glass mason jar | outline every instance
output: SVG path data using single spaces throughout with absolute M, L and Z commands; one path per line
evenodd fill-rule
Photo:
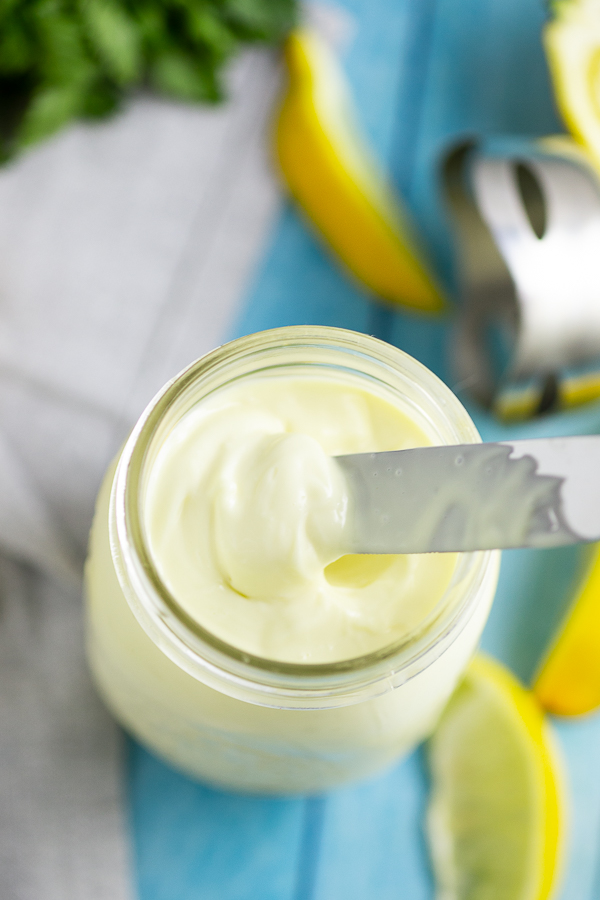
M 287 327 L 244 337 L 209 353 L 172 380 L 148 406 L 106 477 L 98 498 L 86 571 L 89 661 L 99 691 L 124 727 L 175 767 L 215 785 L 236 790 L 284 794 L 321 791 L 381 770 L 428 735 L 477 644 L 494 595 L 499 567 L 499 552 L 460 554 L 447 592 L 415 630 L 400 641 L 359 658 L 320 664 L 287 663 L 256 657 L 220 640 L 187 614 L 161 580 L 149 552 L 144 523 L 145 489 L 159 447 L 182 416 L 214 392 L 244 377 L 331 374 L 387 396 L 439 445 L 480 441 L 470 417 L 451 391 L 432 373 L 405 353 L 374 338 L 340 329 L 320 327 Z

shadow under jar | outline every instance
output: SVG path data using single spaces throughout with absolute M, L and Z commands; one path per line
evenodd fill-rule
M 370 775 L 387 766 L 428 735 L 474 650 L 489 612 L 498 579 L 499 552 L 458 554 L 447 588 L 410 632 L 358 658 L 312 663 L 290 662 L 257 656 L 217 636 L 179 602 L 162 579 L 148 539 L 145 505 L 149 476 L 166 439 L 188 413 L 244 379 L 307 377 L 346 383 L 385 399 L 413 421 L 434 445 L 480 441 L 475 425 L 451 391 L 425 367 L 399 350 L 373 338 L 340 329 L 320 327 L 288 327 L 243 337 L 201 358 L 169 383 L 146 408 L 120 455 L 107 474 L 98 498 L 86 570 L 88 656 L 97 687 L 111 710 L 127 730 L 178 769 L 220 787 L 241 791 L 281 794 L 317 792 Z

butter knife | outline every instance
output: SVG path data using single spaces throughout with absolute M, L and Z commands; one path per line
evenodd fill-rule
M 466 551 L 525 547 L 546 548 L 575 543 L 600 540 L 600 435 L 432 447 L 335 457 L 345 476 L 349 491 L 348 544 L 347 552 L 376 554 Z

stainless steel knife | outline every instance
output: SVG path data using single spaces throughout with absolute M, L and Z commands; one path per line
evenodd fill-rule
M 335 457 L 345 475 L 349 491 L 348 552 L 377 554 L 463 551 L 526 547 L 545 548 L 574 543 L 600 540 L 600 435 L 433 447 Z

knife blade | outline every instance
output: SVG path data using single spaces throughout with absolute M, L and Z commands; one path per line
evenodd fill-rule
M 335 457 L 346 478 L 349 494 L 348 552 L 377 554 L 398 553 L 451 552 L 528 547 L 545 548 L 575 543 L 600 540 L 600 436 L 583 436 L 430 447 Z

